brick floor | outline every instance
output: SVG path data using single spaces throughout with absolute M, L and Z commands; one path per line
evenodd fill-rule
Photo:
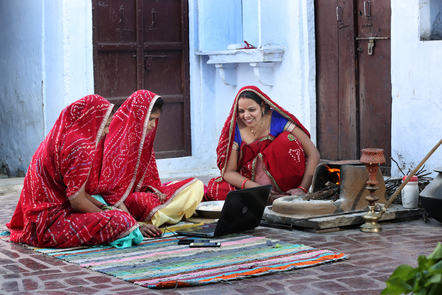
M 396 267 L 401 264 L 417 265 L 417 256 L 429 254 L 442 239 L 441 223 L 431 219 L 429 223 L 419 220 L 394 223 L 382 223 L 383 231 L 378 234 L 361 233 L 358 228 L 328 233 L 313 233 L 296 230 L 291 231 L 280 229 L 260 227 L 255 230 L 255 234 L 295 243 L 300 243 L 319 248 L 326 248 L 343 252 L 349 255 L 349 260 L 314 267 L 259 277 L 198 287 L 161 290 L 152 290 L 137 286 L 130 283 L 40 254 L 34 252 L 19 245 L 0 240 L 0 294 L 126 294 L 130 295 L 145 294 L 167 294 L 172 295 L 187 294 L 191 295 L 208 294 L 326 294 L 378 294 L 385 286 L 385 281 Z M 10 218 L 17 202 L 23 178 L 13 178 L 11 179 L 0 179 L 0 230 L 6 229 L 4 225 Z

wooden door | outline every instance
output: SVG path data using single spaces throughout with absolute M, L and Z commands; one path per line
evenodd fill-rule
M 315 0 L 315 7 L 317 75 L 318 145 L 322 158 L 334 160 L 359 159 L 361 148 L 373 147 L 384 148 L 387 160 L 390 156 L 391 128 L 391 91 L 390 68 L 390 0 Z M 376 45 L 368 51 L 370 43 Z
M 390 70 L 391 66 L 390 55 L 390 20 L 391 14 L 390 1 L 384 0 L 369 0 L 371 1 L 357 0 L 357 30 L 356 43 L 358 62 L 359 102 L 360 124 L 360 144 L 361 148 L 370 147 L 375 147 L 384 148 L 386 159 L 390 159 L 391 153 L 391 107 L 392 103 L 391 92 L 391 74 Z
M 137 89 L 148 89 L 160 95 L 165 101 L 155 142 L 155 151 L 158 158 L 189 156 L 191 151 L 190 134 L 190 106 L 188 40 L 188 9 L 186 0 L 93 0 L 93 31 L 95 92 L 105 97 L 118 106 L 122 104 L 127 97 Z

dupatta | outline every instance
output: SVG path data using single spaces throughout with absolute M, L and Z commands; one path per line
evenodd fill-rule
M 129 97 L 116 112 L 109 127 L 109 132 L 104 142 L 103 158 L 97 194 L 101 195 L 106 202 L 116 207 L 124 202 L 133 216 L 138 220 L 149 221 L 158 210 L 164 207 L 188 185 L 197 180 L 191 178 L 166 185 L 162 185 L 159 176 L 153 146 L 158 124 L 151 130 L 147 129 L 153 107 L 159 96 L 149 90 L 138 90 Z
M 56 219 L 68 211 L 68 198 L 74 198 L 85 184 L 89 176 L 96 155 L 97 145 L 103 134 L 105 125 L 113 107 L 107 100 L 97 95 L 88 95 L 66 107 L 61 113 L 53 127 L 34 153 L 24 181 L 24 185 L 15 211 L 11 220 L 7 225 L 11 232 L 11 240 L 17 240 L 28 242 L 36 238 L 43 236 L 48 227 Z
M 149 133 L 147 129 L 150 115 L 155 102 L 160 97 L 153 92 L 146 90 L 138 90 L 131 95 L 121 106 L 115 114 L 109 127 L 109 132 L 105 139 L 102 166 L 99 182 L 98 193 L 102 195 L 107 202 L 115 206 L 119 206 L 127 198 L 130 193 L 140 190 L 144 183 L 154 186 L 161 186 L 153 149 L 153 145 L 157 129 L 157 125 Z

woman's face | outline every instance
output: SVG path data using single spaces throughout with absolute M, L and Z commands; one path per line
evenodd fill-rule
M 255 102 L 253 99 L 243 97 L 238 100 L 238 117 L 241 121 L 243 123 L 247 126 L 250 127 L 254 127 L 258 123 L 259 123 L 263 116 L 263 109 L 264 107 Z
M 148 124 L 147 129 L 149 131 L 153 130 L 156 126 L 157 119 L 159 119 L 160 115 L 160 111 L 155 111 L 157 112 L 152 112 L 150 115 Z
M 113 117 L 113 115 L 110 115 L 107 120 L 104 128 L 104 135 L 107 135 L 109 132 L 109 127 Z

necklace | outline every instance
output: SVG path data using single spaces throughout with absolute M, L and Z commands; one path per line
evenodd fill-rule
M 260 122 L 259 122 L 255 128 L 251 127 L 249 127 L 249 129 L 253 136 L 256 137 L 256 135 L 262 128 L 264 123 L 262 118 Z
M 256 130 L 255 130 L 252 128 L 250 128 L 250 131 L 255 138 L 256 136 Z

